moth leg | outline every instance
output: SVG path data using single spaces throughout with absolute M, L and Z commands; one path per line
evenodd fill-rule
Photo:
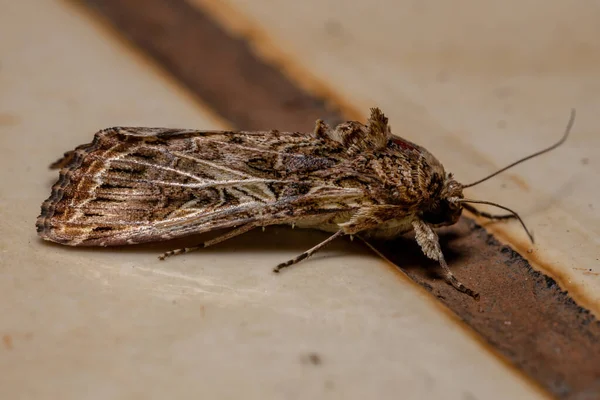
M 183 254 L 195 251 L 224 241 L 247 232 L 251 230 L 257 226 L 251 223 L 249 223 L 229 231 L 217 237 L 206 241 L 196 246 L 183 248 L 168 251 L 159 256 L 159 260 L 163 260 L 168 257 L 176 255 Z
M 415 236 L 418 243 L 422 249 L 425 255 L 431 259 L 438 261 L 445 274 L 444 277 L 446 281 L 456 289 L 472 297 L 477 300 L 479 299 L 479 294 L 468 288 L 456 278 L 449 268 L 444 258 L 439 242 L 438 236 L 431 226 L 420 220 L 416 220 L 412 222 L 412 224 L 415 231 Z
M 279 273 L 281 269 L 288 267 L 301 261 L 309 257 L 326 245 L 337 238 L 344 235 L 344 231 L 340 230 L 312 248 L 306 251 L 294 258 L 278 265 L 278 266 L 274 268 L 273 272 Z
M 513 214 L 501 214 L 501 215 L 486 213 L 488 212 L 481 211 L 471 205 L 464 203 L 461 205 L 470 212 L 477 216 L 483 217 L 492 220 L 497 220 L 514 219 L 517 217 Z

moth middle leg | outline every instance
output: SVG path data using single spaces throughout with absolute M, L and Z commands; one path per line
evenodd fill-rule
M 358 210 L 348 221 L 337 224 L 340 228 L 337 232 L 325 240 L 296 257 L 278 265 L 273 271 L 277 273 L 282 269 L 297 263 L 307 258 L 335 239 L 348 234 L 352 240 L 353 235 L 365 230 L 378 226 L 392 213 L 392 215 L 397 215 L 400 209 L 398 206 L 374 206 L 372 207 L 365 207 Z M 319 120 L 316 125 L 319 126 Z
M 212 239 L 206 241 L 196 246 L 177 249 L 168 251 L 159 256 L 159 260 L 163 260 L 168 257 L 191 252 L 208 247 L 240 235 L 246 233 L 258 226 L 254 223 L 249 223 L 238 227 Z

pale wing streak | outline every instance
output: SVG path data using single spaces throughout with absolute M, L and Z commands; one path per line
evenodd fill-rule
M 265 183 L 290 183 L 290 182 L 278 180 L 258 179 L 224 181 L 208 180 L 208 183 L 196 184 L 172 182 L 168 181 L 150 180 L 139 179 L 135 181 L 149 184 L 153 184 L 167 186 L 175 186 L 179 187 L 201 189 L 223 187 L 228 187 L 246 184 Z M 116 177 L 116 176 L 111 179 L 127 181 L 132 181 L 132 179 L 121 177 Z
M 177 152 L 172 152 L 171 154 L 199 163 L 230 174 L 235 176 L 239 176 L 249 178 L 253 178 L 253 176 L 236 170 L 231 169 L 221 165 L 210 162 L 209 161 L 193 157 L 183 153 Z
M 176 218 L 189 218 L 196 215 L 209 213 L 216 208 L 224 206 L 222 202 L 217 206 L 199 207 L 195 206 L 200 202 L 197 199 L 189 201 L 177 209 L 172 211 L 166 218 L 166 220 L 172 220 Z M 240 190 L 239 187 L 233 187 L 233 190 L 238 193 L 237 197 L 245 204 L 247 203 L 256 202 L 257 200 Z M 271 193 L 267 190 L 264 190 L 259 193 L 254 193 L 259 198 L 259 202 L 266 203 L 271 203 L 275 201 L 275 197 L 269 197 L 267 193 Z
M 266 203 L 273 202 L 277 200 L 276 196 L 264 185 L 252 185 L 248 186 L 242 186 L 233 188 L 229 188 L 231 191 L 236 192 L 238 197 L 244 202 L 251 201 L 255 201 L 254 197 L 258 197 L 258 199 Z
M 286 156 L 303 155 L 299 153 L 287 153 L 283 151 L 292 148 L 305 147 L 313 145 L 312 143 L 303 143 L 299 142 L 297 143 L 291 143 L 280 150 L 269 150 L 261 148 L 251 147 L 245 146 L 240 144 L 232 143 L 227 143 L 228 146 L 234 146 L 241 149 L 248 150 L 255 152 L 259 152 L 262 154 L 272 154 L 280 156 L 284 155 Z
M 127 221 L 128 222 L 111 221 L 110 225 L 113 226 L 122 226 L 128 228 L 133 225 L 137 225 L 143 228 L 143 227 L 148 225 L 148 222 L 142 221 L 143 222 Z M 81 221 L 79 222 L 75 220 L 71 221 L 70 220 L 68 225 L 74 227 L 78 226 L 83 227 L 88 227 L 90 223 L 88 222 L 90 221 Z
M 187 202 L 180 207 L 172 211 L 167 215 L 165 219 L 168 220 L 175 218 L 177 218 L 176 215 L 183 216 L 187 216 L 191 213 L 198 213 L 204 209 L 194 207 L 199 203 L 199 199 L 195 199 Z
M 247 184 L 264 183 L 262 184 L 273 183 L 293 183 L 277 180 L 257 179 L 252 175 L 240 171 L 227 168 L 221 165 L 212 163 L 205 160 L 190 156 L 186 154 L 178 152 L 172 152 L 172 154 L 191 161 L 206 165 L 215 169 L 223 171 L 230 174 L 230 175 L 248 178 L 244 180 L 232 181 L 222 181 L 222 184 L 209 185 L 206 187 L 231 187 L 236 186 L 239 182 L 243 185 Z M 269 191 L 267 187 L 262 188 L 256 187 L 260 193 L 258 196 L 263 198 L 264 201 L 269 201 L 273 200 L 268 196 Z
M 341 195 L 346 196 L 360 196 L 364 194 L 361 189 L 353 188 L 345 188 L 337 186 L 329 185 L 321 185 L 315 187 L 310 190 L 309 194 L 316 194 L 320 198 L 336 197 Z M 328 190 L 333 189 L 333 193 L 326 193 L 324 194 L 318 193 L 323 190 Z
M 204 209 L 200 209 L 188 215 L 157 221 L 154 225 L 161 228 L 166 227 L 180 225 L 180 221 L 185 221 L 187 226 L 188 225 L 196 224 L 203 219 L 209 220 L 217 218 L 224 214 L 235 212 L 244 211 L 252 208 L 258 205 L 265 205 L 261 202 L 256 201 L 247 203 L 232 207 L 228 207 L 215 212 L 205 213 Z
M 193 179 L 199 182 L 204 182 L 205 180 L 199 177 L 194 175 L 177 169 L 156 164 L 148 163 L 130 159 L 114 159 L 115 161 L 134 164 L 158 169 L 171 172 L 185 176 Z
M 259 148 L 245 146 L 240 144 L 232 143 L 227 143 L 228 146 L 234 146 L 241 149 L 249 150 L 255 152 L 259 152 L 262 154 L 272 154 L 279 155 L 283 154 L 279 151 L 276 151 Z

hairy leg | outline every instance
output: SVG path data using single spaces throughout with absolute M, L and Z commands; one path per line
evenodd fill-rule
M 279 273 L 281 269 L 288 267 L 301 261 L 309 257 L 329 243 L 339 237 L 345 234 L 342 230 L 340 230 L 312 248 L 306 251 L 294 258 L 278 265 L 272 272 Z
M 415 238 L 422 249 L 425 255 L 431 259 L 438 261 L 444 273 L 445 280 L 456 289 L 472 297 L 477 300 L 479 299 L 479 294 L 468 288 L 456 278 L 449 268 L 445 260 L 439 244 L 439 240 L 437 235 L 431 226 L 420 220 L 415 220 L 413 223 L 413 227 L 415 231 Z

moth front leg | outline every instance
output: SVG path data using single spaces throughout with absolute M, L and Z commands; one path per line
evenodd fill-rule
M 420 246 L 424 254 L 429 258 L 438 261 L 445 274 L 444 279 L 456 289 L 472 297 L 477 300 L 479 299 L 479 294 L 468 288 L 456 278 L 449 268 L 444 258 L 439 242 L 438 236 L 431 226 L 422 221 L 417 219 L 412 222 L 415 233 L 416 240 Z

